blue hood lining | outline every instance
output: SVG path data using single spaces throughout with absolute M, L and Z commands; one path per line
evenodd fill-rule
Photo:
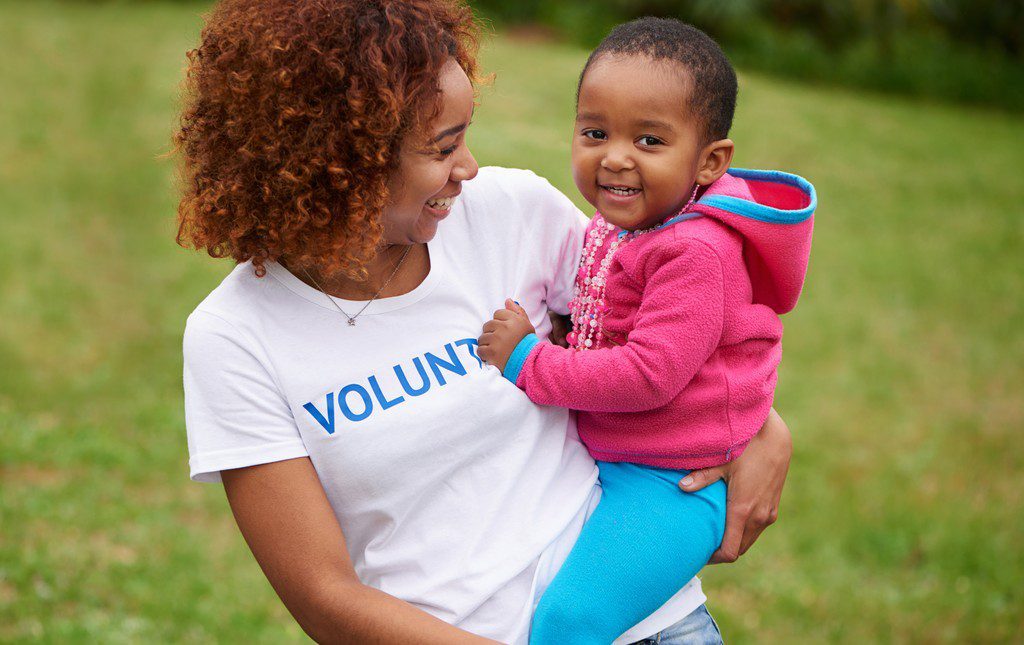
M 796 187 L 809 196 L 808 206 L 798 210 L 783 210 L 733 196 L 713 195 L 703 197 L 697 203 L 767 223 L 778 224 L 798 224 L 808 219 L 813 213 L 817 204 L 816 192 L 812 184 L 800 176 L 775 170 L 756 170 L 737 168 L 731 168 L 727 173 L 739 179 L 782 183 Z

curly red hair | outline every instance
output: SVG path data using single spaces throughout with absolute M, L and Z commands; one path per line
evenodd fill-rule
M 174 144 L 182 159 L 183 195 L 178 208 L 178 244 L 239 262 L 251 260 L 259 277 L 265 274 L 265 262 L 285 258 L 295 266 L 315 265 L 322 273 L 365 278 L 364 266 L 381 243 L 380 215 L 388 199 L 387 180 L 397 165 L 402 139 L 437 113 L 439 71 L 451 57 L 475 80 L 478 26 L 470 9 L 458 0 L 222 0 L 209 15 L 198 47 L 188 53 L 184 106 Z

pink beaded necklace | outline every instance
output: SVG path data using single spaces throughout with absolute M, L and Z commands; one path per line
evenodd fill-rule
M 631 240 L 659 229 L 669 223 L 674 223 L 681 216 L 686 214 L 695 202 L 699 184 L 694 189 L 689 200 L 680 212 L 654 227 L 633 231 L 621 231 L 611 243 L 606 253 L 598 264 L 596 259 L 597 253 L 603 246 L 608 234 L 617 227 L 607 222 L 599 213 L 595 215 L 595 221 L 587 236 L 574 287 L 574 294 L 569 306 L 573 329 L 567 336 L 568 344 L 579 351 L 600 348 L 603 335 L 603 321 L 608 309 L 605 297 L 606 283 L 612 260 L 617 250 Z

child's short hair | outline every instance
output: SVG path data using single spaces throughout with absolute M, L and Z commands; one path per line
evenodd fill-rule
M 644 17 L 616 26 L 590 55 L 581 74 L 577 91 L 577 102 L 584 75 L 593 62 L 604 54 L 638 54 L 661 60 L 671 60 L 679 63 L 689 70 L 694 80 L 689 106 L 695 115 L 704 122 L 706 141 L 712 141 L 726 138 L 732 125 L 737 95 L 737 81 L 735 71 L 717 43 L 701 30 L 675 19 Z

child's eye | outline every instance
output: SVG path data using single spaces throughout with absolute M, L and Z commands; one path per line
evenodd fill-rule
M 604 131 L 596 129 L 583 130 L 582 134 L 584 137 L 595 140 L 604 140 L 607 138 L 607 134 Z
M 638 139 L 638 144 L 645 146 L 655 146 L 665 143 L 656 137 L 649 135 L 644 135 Z

